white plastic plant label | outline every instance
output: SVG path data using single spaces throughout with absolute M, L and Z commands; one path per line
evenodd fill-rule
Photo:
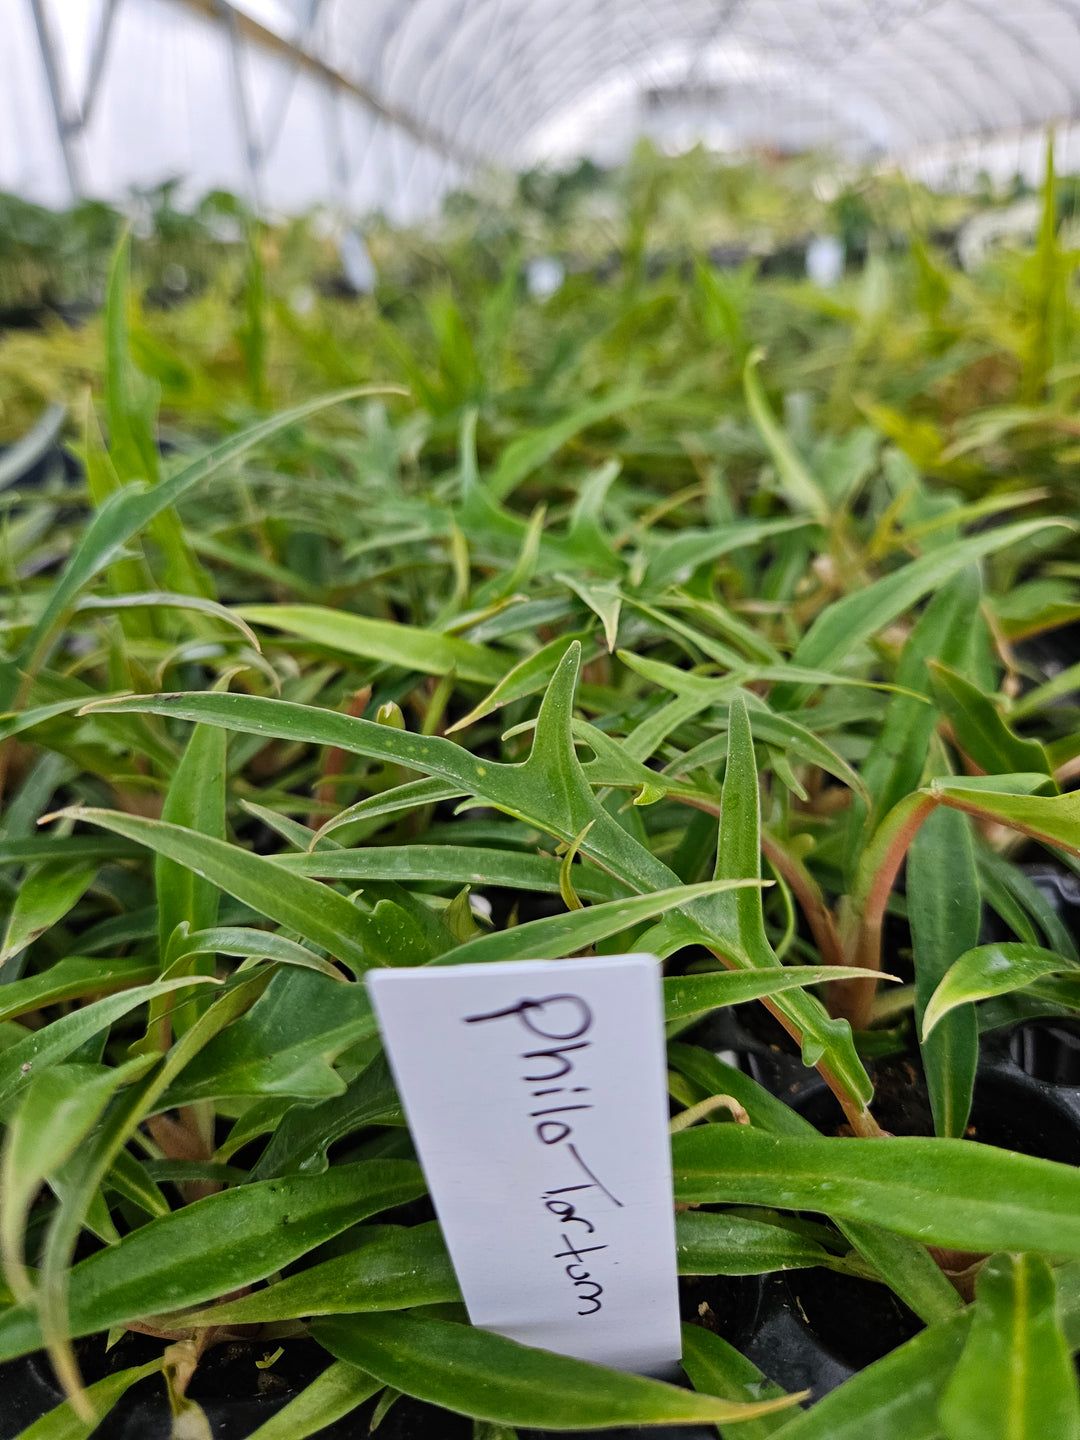
M 681 1356 L 660 972 L 654 956 L 625 955 L 562 961 L 533 961 L 372 971 L 366 978 L 393 1072 L 472 1323 L 529 1345 L 639 1373 L 665 1374 Z

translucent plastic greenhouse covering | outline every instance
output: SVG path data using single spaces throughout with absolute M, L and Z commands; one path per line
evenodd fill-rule
M 642 132 L 673 148 L 702 137 L 719 148 L 765 145 L 784 151 L 823 145 L 850 157 L 898 159 L 932 176 L 950 166 L 1032 170 L 1047 122 L 1062 122 L 1067 164 L 1072 121 L 1080 111 L 1080 0 L 234 0 L 0 0 L 0 187 L 52 204 L 82 194 L 114 198 L 179 177 L 195 194 L 218 186 L 246 194 L 263 209 L 291 213 L 325 201 L 361 214 L 378 207 L 399 221 L 418 215 L 485 165 L 516 168 L 588 154 L 601 161 L 616 160 Z

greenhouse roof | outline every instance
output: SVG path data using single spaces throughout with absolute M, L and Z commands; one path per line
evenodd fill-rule
M 765 145 L 784 151 L 827 145 L 856 158 L 909 159 L 937 147 L 1031 134 L 1052 121 L 1072 120 L 1080 109 L 1080 0 L 931 0 L 234 0 L 0 0 L 5 43 L 0 51 L 0 186 L 52 204 L 80 193 L 114 198 L 179 176 L 199 192 L 216 186 L 246 193 L 264 207 L 291 212 L 324 201 L 408 219 L 484 164 L 515 168 L 582 155 L 616 160 L 641 132 L 673 147 L 701 137 L 723 149 Z

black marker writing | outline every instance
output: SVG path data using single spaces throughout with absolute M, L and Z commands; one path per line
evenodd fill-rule
M 572 1138 L 577 1114 L 595 1109 L 592 1103 L 572 1097 L 591 1095 L 591 1086 L 550 1084 L 570 1076 L 593 1044 L 587 1037 L 593 1025 L 593 1011 L 582 997 L 571 994 L 557 994 L 537 999 L 525 998 L 505 1008 L 464 1018 L 464 1024 L 475 1025 L 495 1021 L 516 1020 L 535 1036 L 557 1042 L 549 1047 L 524 1051 L 519 1058 L 525 1062 L 546 1062 L 551 1069 L 545 1073 L 531 1073 L 540 1067 L 529 1064 L 529 1072 L 520 1077 L 525 1084 L 549 1087 L 530 1091 L 532 1100 L 561 1095 L 566 1100 L 527 1112 L 538 1141 L 546 1147 L 559 1147 L 586 1180 L 548 1188 L 540 1198 L 546 1210 L 566 1227 L 577 1223 L 590 1238 L 598 1232 L 593 1220 L 578 1211 L 587 1191 L 598 1192 L 620 1209 L 621 1203 L 586 1164 Z M 574 1245 L 565 1232 L 560 1237 L 566 1249 L 554 1253 L 552 1259 L 570 1261 L 563 1268 L 575 1291 L 581 1317 L 601 1311 L 603 1289 L 583 1262 L 583 1256 L 608 1249 L 607 1243 Z M 576 1117 L 554 1119 L 550 1116 Z

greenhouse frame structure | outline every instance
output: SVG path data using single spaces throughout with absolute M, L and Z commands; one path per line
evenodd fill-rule
M 1033 170 L 1046 126 L 1061 125 L 1066 165 L 1073 118 L 1080 114 L 1080 0 L 1028 0 L 1022 12 L 1008 0 L 362 0 L 0 0 L 0 187 L 54 205 L 85 194 L 113 199 L 176 177 L 197 193 L 219 186 L 244 194 L 260 209 L 290 213 L 321 203 L 408 220 L 485 167 L 512 169 L 587 154 L 616 161 L 643 130 L 667 146 L 701 137 L 723 147 L 765 146 L 782 151 L 824 146 L 852 158 L 897 160 L 932 171 L 957 164 Z

